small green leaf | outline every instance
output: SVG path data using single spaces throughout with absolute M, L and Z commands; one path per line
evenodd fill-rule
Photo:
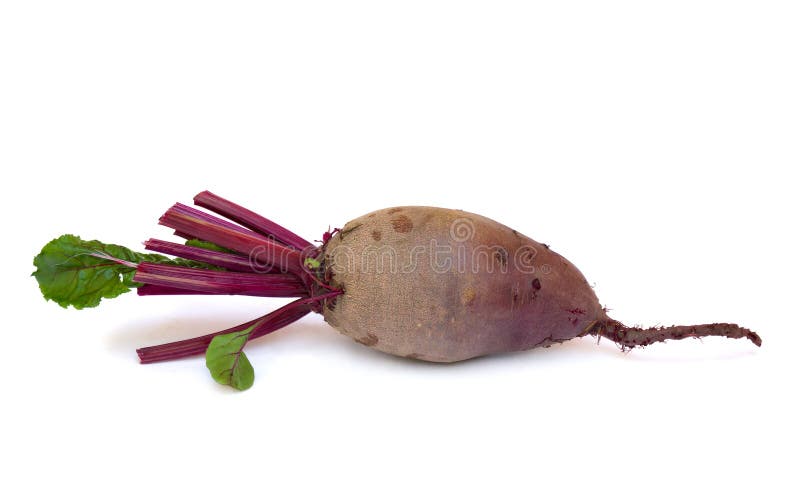
M 313 258 L 309 257 L 304 260 L 304 265 L 309 268 L 312 269 L 316 269 L 320 267 L 321 263 L 317 260 Z
M 226 334 L 218 335 L 213 338 L 206 351 L 206 365 L 215 381 L 224 385 L 229 385 L 238 390 L 245 390 L 251 387 L 254 381 L 254 369 L 242 350 L 255 326 L 251 326 L 247 329 Z
M 228 253 L 236 254 L 237 252 L 231 250 L 220 246 L 210 242 L 197 239 L 190 239 L 186 241 L 186 245 L 204 249 L 212 251 Z

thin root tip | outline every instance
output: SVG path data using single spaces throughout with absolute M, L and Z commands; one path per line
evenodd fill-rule
M 761 347 L 762 343 L 762 340 L 760 336 L 756 333 L 752 331 L 748 331 L 747 336 L 748 339 L 756 345 L 756 346 Z
M 609 320 L 603 323 L 595 324 L 584 333 L 590 333 L 608 338 L 628 348 L 638 346 L 645 346 L 657 342 L 690 338 L 699 338 L 709 336 L 721 336 L 735 339 L 746 338 L 760 348 L 762 344 L 762 338 L 755 332 L 732 323 L 719 323 L 696 325 L 675 325 L 668 327 L 656 327 L 650 328 L 628 327 L 615 320 Z

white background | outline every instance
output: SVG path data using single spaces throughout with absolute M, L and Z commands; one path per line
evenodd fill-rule
M 798 3 L 770 1 L 426 2 L 216 2 L 4 2 L 0 8 L 0 160 L 3 166 L 2 472 L 3 488 L 85 487 L 134 488 L 511 488 L 515 487 L 796 488 L 797 400 L 797 236 L 800 88 Z M 205 188 L 242 203 L 310 238 L 376 208 L 413 204 L 460 208 L 486 215 L 545 242 L 579 266 L 617 320 L 644 325 L 733 321 L 757 330 L 765 340 L 761 350 L 743 340 L 684 340 L 623 354 L 610 342 L 585 338 L 552 348 L 443 366 L 395 359 L 356 344 L 313 316 L 249 346 L 257 383 L 243 394 L 214 384 L 200 358 L 141 367 L 134 348 L 217 330 L 246 321 L 280 305 L 281 301 L 234 297 L 122 297 L 92 311 L 64 310 L 41 299 L 31 274 L 31 259 L 46 241 L 65 232 L 135 246 L 148 237 L 170 237 L 155 221 L 168 206 Z

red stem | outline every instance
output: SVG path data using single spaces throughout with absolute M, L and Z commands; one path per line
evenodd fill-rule
M 184 205 L 175 204 L 160 218 L 159 223 L 184 234 L 192 236 L 247 255 L 254 266 L 268 268 L 272 266 L 278 266 L 283 270 L 300 275 L 302 271 L 302 256 L 299 251 L 294 250 L 239 226 L 225 221 Z
M 145 249 L 157 252 L 197 261 L 224 268 L 231 271 L 246 272 L 253 272 L 253 268 L 248 258 L 244 256 L 221 252 L 154 239 L 149 239 L 144 243 Z
M 137 295 L 142 296 L 171 295 L 194 295 L 213 294 L 211 293 L 203 292 L 171 287 L 151 285 L 152 284 L 146 284 L 137 288 Z
M 175 203 L 170 209 L 174 210 L 186 216 L 200 221 L 212 223 L 233 231 L 235 231 L 249 235 L 249 236 L 263 238 L 257 233 L 229 221 L 194 208 L 181 203 Z
M 342 291 L 338 291 L 322 295 L 296 300 L 262 317 L 228 329 L 190 339 L 137 349 L 137 353 L 141 363 L 150 363 L 177 359 L 204 353 L 213 338 L 217 335 L 234 332 L 246 329 L 253 325 L 257 325 L 249 336 L 250 340 L 266 335 L 292 323 L 302 317 L 311 312 L 315 304 L 340 295 Z
M 272 297 L 292 297 L 303 296 L 307 294 L 307 289 L 301 280 L 292 274 L 267 274 L 219 271 L 143 262 L 138 265 L 133 281 L 142 283 L 173 288 L 184 289 L 212 294 L 231 294 Z
M 310 248 L 314 248 L 311 243 L 282 226 L 239 205 L 227 200 L 208 191 L 203 191 L 195 196 L 194 201 L 195 205 L 208 209 L 246 227 L 262 234 L 278 242 L 292 247 L 300 251 Z

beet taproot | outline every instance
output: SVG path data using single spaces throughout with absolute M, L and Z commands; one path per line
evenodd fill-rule
M 345 292 L 329 301 L 323 312 L 325 320 L 340 332 L 367 346 L 395 355 L 435 362 L 451 362 L 497 353 L 523 350 L 550 345 L 588 334 L 603 335 L 625 346 L 641 345 L 664 339 L 718 334 L 730 337 L 746 336 L 759 345 L 760 341 L 755 334 L 730 324 L 703 325 L 650 330 L 650 335 L 641 335 L 641 329 L 630 329 L 609 318 L 583 274 L 569 261 L 546 246 L 502 224 L 479 215 L 462 211 L 430 207 L 406 206 L 375 211 L 349 222 L 324 247 L 323 260 L 332 286 Z
M 138 254 L 122 247 L 65 235 L 47 244 L 35 259 L 35 276 L 45 297 L 65 306 L 89 307 L 136 287 L 139 295 L 206 294 L 232 294 L 299 298 L 258 319 L 216 333 L 136 350 L 143 364 L 204 353 L 215 380 L 243 389 L 252 384 L 252 370 L 236 375 L 248 364 L 242 350 L 246 341 L 273 332 L 312 312 L 322 313 L 331 326 L 362 344 L 393 355 L 435 362 L 453 362 L 491 354 L 544 347 L 588 334 L 610 339 L 625 349 L 671 339 L 708 336 L 745 337 L 760 347 L 761 339 L 755 332 L 731 323 L 646 328 L 628 327 L 609 317 L 582 273 L 566 259 L 543 244 L 491 219 L 464 211 L 430 207 L 409 206 L 381 209 L 348 222 L 343 228 L 324 233 L 321 245 L 316 246 L 276 223 L 207 191 L 197 194 L 194 203 L 218 214 L 223 218 L 177 203 L 158 221 L 189 241 L 184 245 L 152 239 L 145 242 L 146 249 L 179 257 L 175 260 L 158 254 Z
M 339 331 L 366 345 L 394 355 L 438 362 L 451 362 L 494 353 L 528 349 L 574 338 L 591 329 L 593 323 L 607 318 L 593 290 L 577 268 L 561 256 L 539 243 L 501 224 L 476 214 L 440 208 L 407 206 L 376 211 L 347 223 L 324 247 L 323 262 L 328 269 L 332 286 L 343 290 L 345 294 L 330 300 L 323 312 L 326 321 Z

